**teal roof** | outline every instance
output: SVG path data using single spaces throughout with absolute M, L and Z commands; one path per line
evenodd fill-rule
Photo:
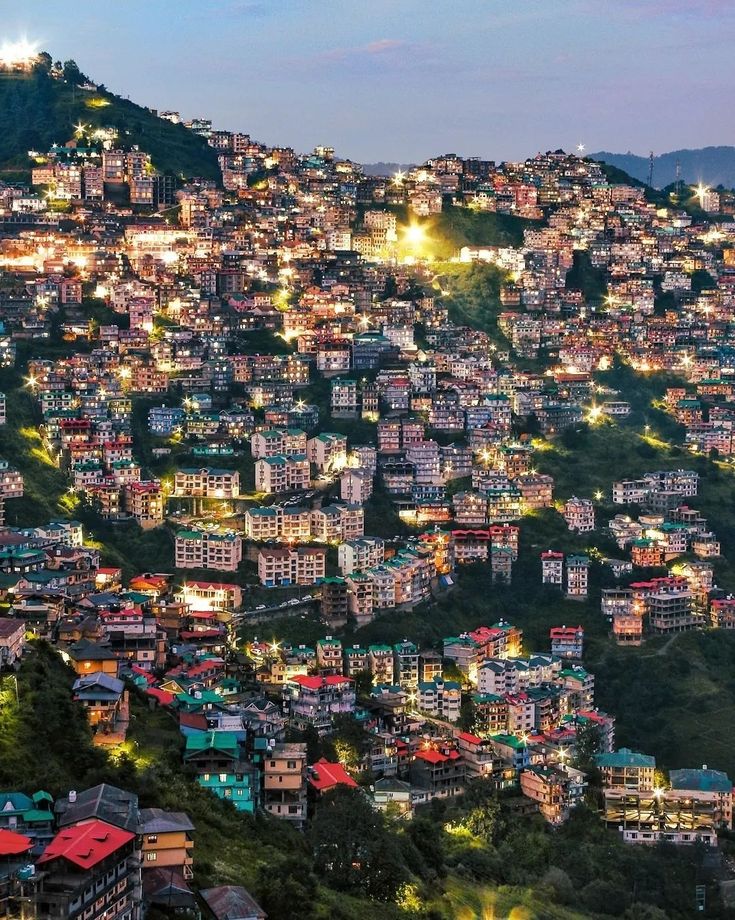
M 599 754 L 595 756 L 595 762 L 598 767 L 620 768 L 624 767 L 655 768 L 655 757 L 648 755 L 639 753 L 627 748 L 622 748 L 615 752 Z
M 684 768 L 683 769 L 671 770 L 669 774 L 672 790 L 688 790 L 704 792 L 712 792 L 731 793 L 733 786 L 727 775 L 723 772 L 704 768 L 700 769 Z

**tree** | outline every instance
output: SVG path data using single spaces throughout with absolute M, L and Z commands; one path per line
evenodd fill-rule
M 354 788 L 338 787 L 320 799 L 312 825 L 310 835 L 317 874 L 331 887 L 355 894 L 362 894 L 379 901 L 392 901 L 408 876 L 395 835 L 386 825 L 383 816 L 373 808 L 362 791 Z
M 595 769 L 594 757 L 601 751 L 602 737 L 600 726 L 594 723 L 588 722 L 577 727 L 573 766 L 586 772 L 590 772 Z
M 82 73 L 74 60 L 70 59 L 63 63 L 63 77 L 66 82 L 75 85 L 80 85 L 87 82 L 87 77 Z

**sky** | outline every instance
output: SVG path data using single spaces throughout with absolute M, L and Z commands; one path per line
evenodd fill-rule
M 419 162 L 446 151 L 498 160 L 518 159 L 557 147 L 644 154 L 734 142 L 730 111 L 735 78 L 735 0 L 121 0 L 0 0 L 0 42 L 25 36 L 59 59 L 73 58 L 93 80 L 152 109 L 180 111 L 183 118 L 210 117 L 218 129 L 245 131 L 258 141 L 308 150 L 319 144 L 334 146 L 338 155 L 362 162 Z

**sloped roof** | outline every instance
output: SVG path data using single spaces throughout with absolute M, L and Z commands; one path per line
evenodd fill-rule
M 92 868 L 126 844 L 134 840 L 135 834 L 98 820 L 62 829 L 50 843 L 38 861 L 39 865 L 61 857 L 82 869 Z

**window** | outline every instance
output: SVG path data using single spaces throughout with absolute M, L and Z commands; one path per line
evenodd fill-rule
M 155 862 L 157 859 L 157 853 L 155 852 L 147 852 L 146 855 L 146 861 L 149 862 Z
M 158 839 L 156 834 L 152 834 L 147 836 L 147 842 L 152 844 L 156 844 Z

